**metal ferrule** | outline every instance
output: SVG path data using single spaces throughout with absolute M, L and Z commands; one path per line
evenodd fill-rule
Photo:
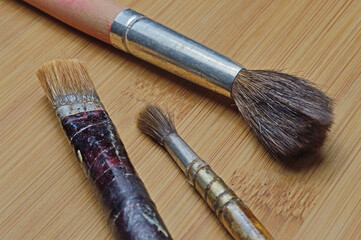
M 116 47 L 173 73 L 219 93 L 230 96 L 233 81 L 243 67 L 226 57 L 186 37 L 130 9 L 127 9 L 118 14 L 113 23 L 110 30 L 110 39 L 112 44 Z
M 63 105 L 56 109 L 56 113 L 59 119 L 61 120 L 66 117 L 69 116 L 77 114 L 83 112 L 93 111 L 100 110 L 104 110 L 104 109 L 103 105 L 99 102 L 84 102 L 80 103 L 76 103 L 69 105 Z
M 187 170 L 189 166 L 194 160 L 199 158 L 198 156 L 188 145 L 178 134 L 174 133 L 169 135 L 163 139 L 164 143 L 164 146 L 185 174 L 187 174 Z
M 234 199 L 238 199 L 236 195 L 229 189 L 222 179 L 217 176 L 211 169 L 209 165 L 201 159 L 199 157 L 178 134 L 174 133 L 164 138 L 164 145 L 167 150 L 182 170 L 186 175 L 188 180 L 196 189 L 200 194 L 206 201 L 209 206 L 215 211 L 217 215 L 221 211 L 223 206 L 229 201 Z
M 164 138 L 164 146 L 185 174 L 188 180 L 203 198 L 214 212 L 225 227 L 233 237 L 235 240 L 272 240 L 273 238 L 260 222 L 256 218 L 251 211 L 245 204 L 226 184 L 211 168 L 208 164 L 198 157 L 190 147 L 176 134 L 172 134 Z

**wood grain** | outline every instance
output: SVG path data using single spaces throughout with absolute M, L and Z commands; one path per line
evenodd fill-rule
M 120 133 L 131 159 L 149 191 L 170 231 L 175 239 L 231 239 L 203 201 L 186 181 L 176 165 L 165 152 L 136 129 L 135 118 L 141 108 L 147 103 L 155 103 L 174 112 L 179 133 L 245 201 L 276 239 L 308 240 L 317 239 L 361 239 L 361 58 L 361 2 L 357 0 L 313 0 L 271 0 L 174 0 L 150 0 L 146 1 L 126 0 L 120 2 L 232 58 L 250 68 L 283 70 L 310 79 L 335 100 L 335 122 L 328 140 L 319 155 L 285 166 L 272 159 L 257 141 L 241 118 L 231 100 L 197 86 L 93 39 L 51 18 L 21 1 L 0 0 L 0 142 L 0 239 L 110 239 L 111 235 L 96 199 L 50 106 L 47 102 L 34 73 L 43 62 L 59 56 L 76 57 L 86 61 L 99 94 Z

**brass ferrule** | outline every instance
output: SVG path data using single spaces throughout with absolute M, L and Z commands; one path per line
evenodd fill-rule
M 212 170 L 209 165 L 199 158 L 194 160 L 188 168 L 187 173 L 189 181 L 193 182 L 196 189 L 215 213 L 219 216 L 225 204 L 231 201 L 235 201 L 239 200 L 233 191 L 225 184 L 223 180 L 216 175 Z
M 112 44 L 116 47 L 124 51 L 160 67 L 177 75 L 192 81 L 193 82 L 225 95 L 230 96 L 233 81 L 243 67 L 228 58 L 176 32 L 130 9 L 127 9 L 118 14 L 111 26 L 110 31 L 110 39 Z
M 233 238 L 239 240 L 271 240 L 273 239 L 269 232 L 265 228 L 257 219 L 251 211 L 245 204 L 226 184 L 211 168 L 208 164 L 199 158 L 193 161 L 187 168 L 187 175 L 190 182 L 192 182 L 196 189 L 214 212 Z

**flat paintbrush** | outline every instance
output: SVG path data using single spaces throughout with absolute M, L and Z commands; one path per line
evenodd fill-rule
M 90 1 L 78 0 L 24 0 L 47 13 L 70 25 L 107 43 L 169 71 L 215 91 L 233 98 L 241 114 L 258 138 L 269 152 L 278 159 L 289 160 L 317 151 L 323 144 L 333 121 L 332 110 L 332 101 L 325 94 L 314 87 L 312 83 L 302 78 L 274 71 L 247 69 L 234 61 L 134 11 L 123 6 L 112 0 L 94 0 Z
M 85 173 L 94 186 L 102 204 L 104 212 L 115 239 L 145 240 L 152 239 L 172 239 L 157 211 L 155 205 L 151 199 L 143 183 L 136 173 L 129 159 L 123 144 L 118 135 L 116 129 L 99 98 L 92 82 L 84 65 L 77 60 L 62 60 L 58 59 L 45 64 L 40 68 L 37 74 L 43 88 L 51 104 L 55 110 L 63 128 L 73 147 L 76 155 Z
M 201 159 L 199 157 L 178 134 L 176 130 L 173 122 L 169 114 L 165 114 L 159 107 L 151 106 L 147 106 L 140 114 L 138 118 L 138 128 L 145 134 L 149 136 L 158 143 L 166 148 L 166 149 L 173 158 L 184 173 L 189 181 L 212 209 L 222 223 L 233 237 L 238 240 L 269 240 L 273 239 L 271 235 L 257 219 L 248 207 L 244 203 L 224 182 L 221 178 L 214 173 L 208 164 Z

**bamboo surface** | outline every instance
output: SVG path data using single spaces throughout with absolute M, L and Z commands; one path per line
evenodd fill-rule
M 86 62 L 100 97 L 118 130 L 132 161 L 154 200 L 169 230 L 175 239 L 232 239 L 211 211 L 190 185 L 167 153 L 136 129 L 135 118 L 145 103 L 155 103 L 175 113 L 175 121 L 180 134 L 247 204 L 276 239 L 292 240 L 333 239 L 361 239 L 361 36 L 361 1 L 333 0 L 292 0 L 288 1 L 252 0 L 150 0 L 144 1 L 124 0 L 120 2 L 234 59 L 249 68 L 280 70 L 308 78 L 335 100 L 335 122 L 327 141 L 319 154 L 290 165 L 282 165 L 267 154 L 240 116 L 232 100 L 197 86 L 83 34 L 48 16 L 21 1 L 0 0 L 0 185 L 0 239 L 110 239 L 111 235 L 91 186 L 84 175 L 54 113 L 46 99 L 35 74 L 42 63 L 59 56 L 76 57 Z

